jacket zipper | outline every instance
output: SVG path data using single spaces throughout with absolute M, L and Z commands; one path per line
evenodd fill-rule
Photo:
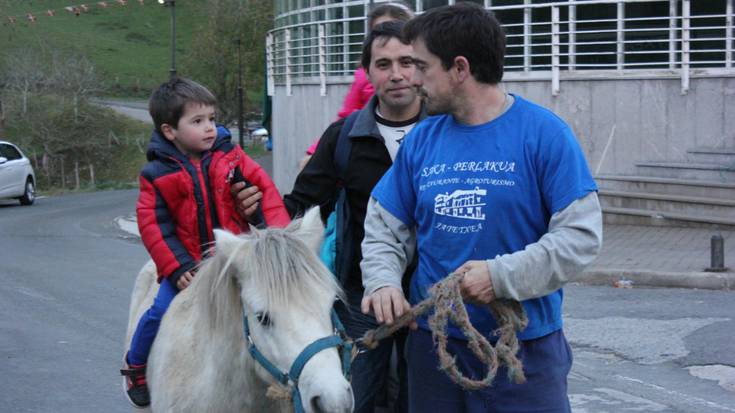
M 201 166 L 201 160 L 192 162 L 195 168 L 199 187 L 201 195 L 201 205 L 198 201 L 197 210 L 197 217 L 205 223 L 206 231 L 204 237 L 207 241 L 207 243 L 211 243 L 213 240 L 211 236 L 212 228 L 209 216 L 210 217 L 208 193 Z

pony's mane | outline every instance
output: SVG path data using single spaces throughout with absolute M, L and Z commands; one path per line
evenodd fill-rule
M 215 254 L 203 262 L 196 278 L 198 286 L 194 289 L 195 301 L 203 304 L 201 309 L 210 319 L 210 325 L 214 328 L 221 328 L 232 322 L 231 317 L 241 318 L 242 306 L 240 295 L 241 282 L 245 282 L 262 298 L 265 306 L 264 311 L 273 312 L 280 308 L 297 306 L 304 311 L 312 311 L 324 307 L 324 303 L 315 302 L 316 297 L 342 297 L 342 292 L 334 277 L 302 239 L 303 234 L 296 232 L 299 222 L 295 221 L 287 229 L 271 228 L 260 230 L 252 229 L 250 233 L 240 237 L 242 242 L 232 254 L 228 257 L 223 254 Z M 244 278 L 238 283 L 238 277 Z

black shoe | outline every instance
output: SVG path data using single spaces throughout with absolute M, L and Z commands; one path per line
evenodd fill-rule
M 137 408 L 144 408 L 150 405 L 150 397 L 146 380 L 146 365 L 128 365 L 126 361 L 125 366 L 126 368 L 120 370 L 120 372 L 123 376 L 123 389 L 130 403 Z

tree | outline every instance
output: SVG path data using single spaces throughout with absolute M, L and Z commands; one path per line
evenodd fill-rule
M 260 104 L 260 100 L 248 101 L 247 91 L 261 92 L 264 87 L 265 55 L 265 37 L 273 22 L 273 2 L 260 0 L 213 0 L 208 3 L 209 16 L 205 24 L 193 41 L 191 51 L 183 63 L 183 73 L 208 86 L 219 99 L 219 120 L 230 125 L 237 117 L 238 55 L 237 39 L 241 41 L 241 52 L 245 105 L 248 109 Z
M 47 82 L 49 88 L 62 97 L 71 97 L 74 110 L 74 118 L 77 119 L 79 115 L 79 105 L 91 97 L 104 90 L 103 85 L 96 72 L 95 67 L 89 59 L 85 55 L 54 52 L 51 57 L 51 68 Z
M 64 174 L 74 165 L 84 165 L 93 177 L 94 163 L 102 166 L 110 160 L 109 131 L 113 128 L 108 117 L 101 116 L 102 109 L 90 103 L 90 97 L 104 89 L 91 62 L 83 55 L 71 52 L 44 52 L 36 49 L 10 51 L 5 60 L 4 69 L 1 76 L 3 87 L 0 99 L 4 104 L 8 128 L 17 131 L 18 144 L 29 150 L 32 158 L 49 185 L 57 185 L 64 182 Z
M 46 65 L 43 64 L 37 53 L 30 53 L 26 50 L 18 49 L 9 53 L 5 60 L 4 82 L 4 88 L 12 95 L 20 96 L 21 102 L 21 114 L 26 115 L 28 108 L 28 102 L 32 95 L 39 92 L 44 89 L 47 76 L 44 69 Z

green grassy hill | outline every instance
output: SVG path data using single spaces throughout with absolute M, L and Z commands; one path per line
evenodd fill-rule
M 159 5 L 155 0 L 145 0 L 142 6 L 138 0 L 128 0 L 126 7 L 114 0 L 106 2 L 107 8 L 100 7 L 97 1 L 87 3 L 89 11 L 77 16 L 63 9 L 80 3 L 55 0 L 38 1 L 0 0 L 0 50 L 9 51 L 17 48 L 26 49 L 32 48 L 69 49 L 82 52 L 93 61 L 109 89 L 108 94 L 115 96 L 147 97 L 153 88 L 168 78 L 170 66 L 170 8 Z M 192 38 L 206 19 L 206 1 L 199 0 L 176 1 L 177 65 L 184 60 Z M 32 23 L 25 18 L 28 12 L 35 14 L 36 22 Z M 51 18 L 45 14 L 50 9 L 56 13 Z M 17 19 L 13 25 L 9 21 L 11 15 Z

